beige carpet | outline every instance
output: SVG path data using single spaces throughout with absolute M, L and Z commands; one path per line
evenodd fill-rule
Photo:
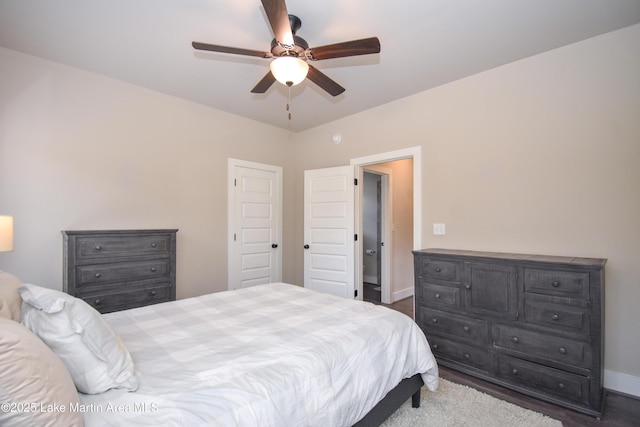
M 444 427 L 544 427 L 561 427 L 562 423 L 539 413 L 518 406 L 493 397 L 469 387 L 440 379 L 440 386 L 436 392 L 430 392 L 423 386 L 420 408 L 412 408 L 410 400 L 399 408 L 381 427 L 406 427 L 410 426 L 421 427 L 425 426 Z

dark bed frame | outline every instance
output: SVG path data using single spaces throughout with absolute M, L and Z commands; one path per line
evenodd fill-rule
M 379 426 L 393 413 L 411 397 L 412 401 L 412 408 L 420 408 L 421 388 L 424 384 L 420 373 L 413 376 L 402 381 L 393 389 L 368 413 L 352 427 L 375 427 Z

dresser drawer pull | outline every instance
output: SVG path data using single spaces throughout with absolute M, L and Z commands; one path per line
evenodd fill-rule
M 150 271 L 152 272 L 156 272 L 156 267 L 151 267 Z
M 515 368 L 513 368 L 511 372 L 513 375 L 517 375 L 519 371 Z
M 438 319 L 436 318 L 432 318 L 432 322 L 434 323 L 438 323 Z
M 467 326 L 464 326 L 463 329 L 465 332 L 469 332 L 470 330 L 471 329 Z
M 441 298 L 440 297 L 440 294 L 439 293 L 435 293 L 434 297 L 437 299 Z
M 94 301 L 94 305 L 96 306 L 100 306 L 102 303 L 103 302 L 99 299 L 97 299 Z
M 513 336 L 515 337 L 512 337 L 512 341 L 513 343 L 517 343 L 519 342 L 519 338 L 517 336 Z
M 552 320 L 556 321 L 559 320 L 559 315 L 557 314 L 553 314 L 552 316 Z
M 567 352 L 567 351 L 564 347 L 560 347 L 562 348 L 559 348 L 559 353 L 564 354 L 568 353 Z
M 154 248 L 158 247 L 156 246 L 158 245 L 154 242 L 155 243 L 151 243 L 151 247 Z
M 560 283 L 557 281 L 553 281 L 552 284 L 552 286 L 556 288 L 560 286 Z
M 560 382 L 559 384 L 558 382 L 558 388 L 560 389 L 564 389 L 565 387 L 564 383 Z
M 156 290 L 152 290 L 149 294 L 150 297 L 155 297 L 157 293 L 157 291 Z
M 439 273 L 440 272 L 443 270 L 439 267 L 437 267 L 436 266 L 435 271 Z
M 470 359 L 470 354 L 468 353 L 464 353 L 464 358 L 468 360 Z
M 100 251 L 102 249 L 101 245 L 95 245 L 95 250 Z
M 102 277 L 101 276 L 101 273 L 97 272 L 96 274 L 95 272 L 95 277 L 98 278 Z
M 466 290 L 467 289 L 470 289 L 472 287 L 470 286 L 472 285 L 469 284 L 465 285 Z
M 438 344 L 435 344 L 431 346 L 432 349 L 437 350 L 438 348 Z

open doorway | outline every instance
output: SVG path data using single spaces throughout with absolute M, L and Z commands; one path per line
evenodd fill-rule
M 362 225 L 363 229 L 362 236 L 363 292 L 363 300 L 377 304 L 382 303 L 382 288 L 388 289 L 389 284 L 389 252 L 387 248 L 390 243 L 388 238 L 389 210 L 388 201 L 389 181 L 391 177 L 391 170 L 378 167 L 373 168 L 365 167 L 363 171 L 362 187 Z M 387 291 L 385 293 L 385 302 L 389 300 Z
M 381 245 L 372 250 L 370 240 L 358 239 L 356 252 L 356 285 L 360 295 L 365 296 L 364 282 L 368 283 L 373 278 L 371 267 L 365 265 L 371 261 L 366 258 L 380 258 L 379 268 L 376 272 L 376 280 L 379 280 L 381 303 L 390 304 L 413 295 L 413 257 L 411 250 L 421 248 L 421 223 L 420 146 L 408 149 L 355 159 L 350 163 L 357 166 L 356 173 L 360 182 L 365 182 L 365 173 L 377 174 L 381 181 Z M 365 216 L 369 217 L 378 216 L 378 211 L 372 214 L 370 204 L 365 207 L 365 184 L 359 186 L 356 196 L 356 228 L 361 236 L 365 237 Z M 385 200 L 385 181 L 387 191 Z M 376 254 L 366 252 L 375 250 Z M 388 211 L 384 213 L 386 204 Z

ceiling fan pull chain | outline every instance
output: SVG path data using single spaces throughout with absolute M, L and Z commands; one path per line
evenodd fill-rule
M 289 112 L 288 115 L 288 119 L 291 120 L 290 104 L 291 98 L 291 86 L 288 86 L 288 98 L 286 106 L 286 110 Z

